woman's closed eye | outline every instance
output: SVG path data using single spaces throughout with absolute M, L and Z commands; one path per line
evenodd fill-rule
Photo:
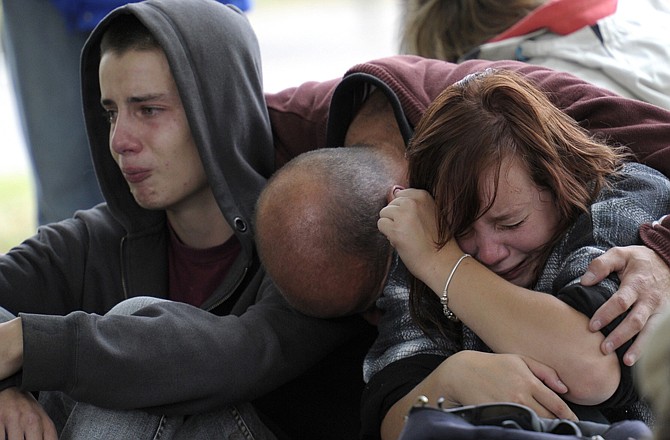
M 520 221 L 515 223 L 509 224 L 498 224 L 497 227 L 498 229 L 503 231 L 512 230 L 516 229 L 520 227 L 524 224 L 526 219 L 524 219 Z

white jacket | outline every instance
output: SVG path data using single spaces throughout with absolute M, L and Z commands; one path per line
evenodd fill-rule
M 482 45 L 465 58 L 477 58 L 491 60 L 514 59 L 571 73 L 585 80 L 626 97 L 634 98 L 670 109 L 670 28 L 670 0 L 619 0 L 616 10 L 613 14 L 597 21 L 597 31 L 591 26 L 586 26 L 567 35 L 559 35 L 544 28 L 528 34 Z

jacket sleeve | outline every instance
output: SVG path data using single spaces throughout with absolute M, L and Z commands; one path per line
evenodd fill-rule
M 443 61 L 405 55 L 378 59 L 352 67 L 347 74 L 358 72 L 371 74 L 382 79 L 390 85 L 399 97 L 409 121 L 414 127 L 427 107 L 445 88 L 469 74 L 489 68 L 513 70 L 526 76 L 546 92 L 552 102 L 590 132 L 604 137 L 611 142 L 628 146 L 636 155 L 638 160 L 670 177 L 670 111 L 641 101 L 622 97 L 578 78 L 568 73 L 556 71 L 548 68 L 515 61 L 497 61 L 475 60 L 454 64 Z
M 267 393 L 304 372 L 328 353 L 355 335 L 362 327 L 363 319 L 321 320 L 307 317 L 292 310 L 266 278 L 261 289 L 260 300 L 240 315 L 218 316 L 183 303 L 164 302 L 142 308 L 131 316 L 99 315 L 76 312 L 63 316 L 23 314 L 24 342 L 23 390 L 62 390 L 77 400 L 108 408 L 129 409 L 141 408 L 149 411 L 170 414 L 190 414 L 209 411 L 233 403 L 252 400 Z
M 340 79 L 323 82 L 308 82 L 302 85 L 271 94 L 265 94 L 272 127 L 276 156 L 276 167 L 279 168 L 288 161 L 299 154 L 313 149 L 325 147 L 326 143 L 327 122 L 331 96 Z
M 526 76 L 546 92 L 553 103 L 592 133 L 597 134 L 614 143 L 628 146 L 635 153 L 638 160 L 670 177 L 670 111 L 636 100 L 622 97 L 578 78 L 568 73 L 556 71 L 548 68 L 515 61 L 498 61 L 472 60 L 457 64 L 409 55 L 398 55 L 358 64 L 347 71 L 345 75 L 363 73 L 375 76 L 389 85 L 396 94 L 411 125 L 416 125 L 430 103 L 448 86 L 470 74 L 489 68 L 513 70 Z M 339 79 L 325 82 L 311 82 L 273 94 L 267 94 L 266 98 L 272 123 L 278 167 L 301 152 L 325 146 L 328 113 L 333 91 L 339 82 Z
M 380 438 L 380 431 L 382 422 L 387 413 L 394 404 L 406 395 L 429 375 L 445 360 L 444 356 L 429 354 L 420 354 L 401 359 L 387 366 L 374 375 L 364 389 L 361 404 L 362 428 L 361 438 L 367 440 L 376 440 Z
M 552 253 L 542 275 L 554 279 L 553 291 L 557 292 L 557 297 L 590 318 L 600 306 L 606 302 L 618 288 L 618 279 L 613 275 L 596 286 L 584 287 L 574 281 L 585 271 L 588 263 L 611 247 L 640 243 L 637 231 L 640 224 L 652 218 L 657 218 L 660 212 L 666 212 L 670 207 L 670 182 L 660 174 L 638 164 L 628 164 L 612 186 L 602 190 L 596 201 L 592 204 L 590 215 L 581 215 L 568 233 L 555 248 L 556 252 Z M 623 363 L 623 356 L 632 341 L 617 349 L 617 354 L 621 369 L 621 381 L 617 390 L 613 396 L 599 406 L 607 408 L 621 406 L 631 403 L 637 399 L 631 369 Z M 607 335 L 623 320 L 624 316 L 620 316 L 603 330 L 603 334 Z
M 664 215 L 661 220 L 650 223 L 645 223 L 640 228 L 640 232 L 641 238 L 644 244 L 655 251 L 665 262 L 670 267 L 670 215 Z

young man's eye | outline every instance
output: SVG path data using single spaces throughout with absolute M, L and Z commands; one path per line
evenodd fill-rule
M 103 113 L 104 118 L 111 124 L 115 123 L 115 122 L 117 118 L 117 111 L 115 110 L 105 110 Z
M 142 107 L 141 111 L 143 115 L 149 116 L 153 116 L 157 114 L 158 113 L 160 109 L 156 107 Z

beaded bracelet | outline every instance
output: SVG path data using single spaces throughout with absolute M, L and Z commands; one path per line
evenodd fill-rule
M 447 279 L 440 301 L 443 307 L 443 314 L 450 320 L 454 322 L 459 322 L 459 318 L 448 308 L 448 296 L 447 292 L 451 281 L 457 269 L 464 259 L 472 256 L 466 253 L 460 257 L 458 261 L 456 262 Z

